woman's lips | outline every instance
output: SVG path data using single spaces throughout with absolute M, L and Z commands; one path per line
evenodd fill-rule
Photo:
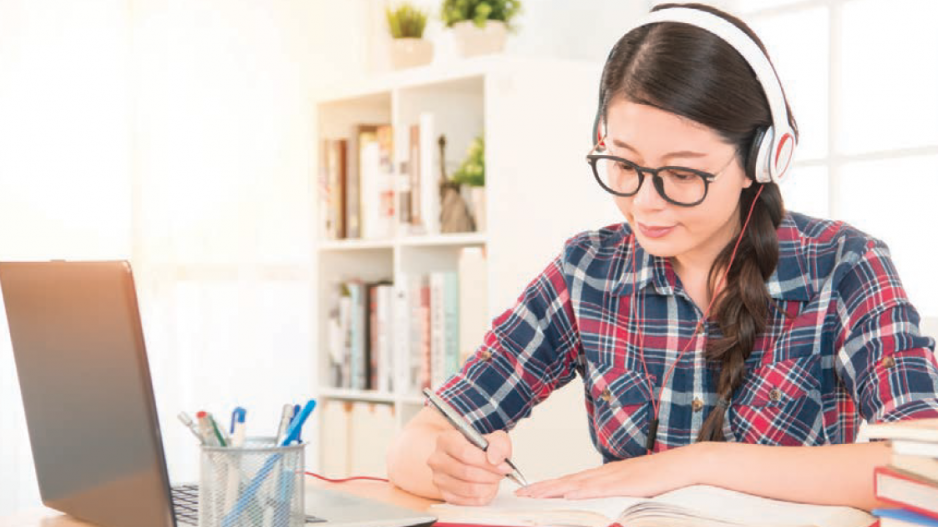
M 665 236 L 671 232 L 674 228 L 674 226 L 669 227 L 655 226 L 649 226 L 638 222 L 639 229 L 643 235 L 649 238 L 660 238 Z

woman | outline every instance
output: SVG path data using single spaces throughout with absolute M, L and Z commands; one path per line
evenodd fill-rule
M 708 484 L 784 500 L 873 509 L 872 468 L 888 463 L 889 448 L 881 443 L 854 444 L 859 423 L 938 416 L 938 373 L 933 340 L 919 335 L 918 314 L 906 298 L 885 244 L 845 224 L 785 212 L 777 183 L 784 175 L 798 130 L 761 41 L 744 23 L 711 7 L 696 5 L 655 7 L 659 22 L 643 23 L 627 33 L 611 51 L 602 75 L 596 146 L 587 157 L 599 185 L 611 193 L 626 222 L 571 238 L 563 251 L 526 289 L 514 307 L 496 319 L 479 350 L 439 391 L 491 444 L 486 452 L 474 447 L 430 407 L 420 410 L 389 451 L 388 470 L 391 481 L 411 492 L 460 504 L 488 504 L 511 469 L 509 430 L 555 389 L 582 375 L 591 436 L 605 461 L 601 467 L 524 487 L 517 494 L 534 497 L 650 496 L 691 484 Z

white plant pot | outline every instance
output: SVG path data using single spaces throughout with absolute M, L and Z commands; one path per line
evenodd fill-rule
M 390 50 L 392 67 L 396 69 L 401 69 L 425 65 L 431 63 L 433 56 L 433 42 L 427 39 L 407 37 L 409 38 L 402 38 L 392 39 Z
M 504 48 L 507 37 L 507 29 L 504 21 L 487 20 L 483 28 L 479 28 L 471 21 L 463 21 L 456 23 L 452 26 L 457 52 L 460 56 L 465 57 L 501 52 Z

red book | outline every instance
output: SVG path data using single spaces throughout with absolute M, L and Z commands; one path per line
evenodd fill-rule
M 938 519 L 938 486 L 931 482 L 900 472 L 888 467 L 881 466 L 874 469 L 874 493 L 877 498 L 934 518 Z

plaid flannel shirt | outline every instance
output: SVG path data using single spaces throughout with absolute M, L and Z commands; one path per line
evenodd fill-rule
M 652 402 L 662 391 L 656 451 L 693 443 L 708 413 L 715 410 L 719 363 L 703 358 L 707 339 L 721 336 L 717 323 L 708 320 L 662 387 L 661 378 L 690 340 L 703 313 L 686 293 L 667 259 L 647 254 L 636 241 L 632 253 L 632 230 L 625 223 L 571 237 L 561 254 L 529 284 L 514 306 L 495 319 L 481 346 L 437 392 L 483 433 L 510 429 L 548 395 L 580 374 L 584 382 L 586 411 L 592 440 L 606 462 L 645 454 L 646 435 L 653 415 Z M 778 229 L 779 262 L 766 284 L 771 300 L 767 325 L 746 362 L 746 377 L 725 410 L 725 440 L 770 445 L 814 445 L 855 442 L 861 417 L 870 422 L 938 416 L 938 372 L 934 339 L 919 334 L 919 314 L 908 301 L 885 244 L 845 224 L 788 213 Z M 641 315 L 645 358 L 652 385 L 646 377 L 638 350 L 637 326 L 641 318 L 633 315 L 633 300 Z M 633 294 L 632 258 L 636 261 Z

